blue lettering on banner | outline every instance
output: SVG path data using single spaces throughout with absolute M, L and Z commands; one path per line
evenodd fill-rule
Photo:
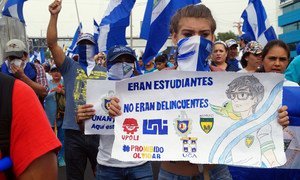
M 131 112 L 134 110 L 134 106 L 131 102 L 130 104 L 124 104 L 124 113 Z
M 145 90 L 151 90 L 152 88 L 152 84 L 151 80 L 150 82 L 145 81 L 147 82 L 140 82 L 128 83 L 128 91 L 133 91 L 140 90 L 144 91 Z
M 100 116 L 96 115 L 95 115 L 92 117 L 92 121 L 113 121 L 114 123 L 114 118 L 113 118 L 109 116 L 104 116 L 98 115 Z
M 157 119 L 144 119 L 143 122 L 143 134 L 158 135 L 167 135 L 168 133 L 168 122 L 167 120 Z
M 155 103 L 153 102 L 143 102 L 139 103 L 136 103 L 135 110 L 137 112 L 151 111 L 155 110 Z
M 96 130 L 104 129 L 105 125 L 103 125 L 93 124 L 91 128 L 92 129 L 98 129 Z
M 123 112 L 125 113 L 129 113 L 134 111 L 135 109 L 135 112 L 156 111 L 167 110 L 176 110 L 176 109 L 180 110 L 189 109 L 204 108 L 208 108 L 209 104 L 209 100 L 204 98 L 200 98 L 202 99 L 193 99 L 173 100 L 167 101 L 147 102 L 140 102 L 135 104 L 135 107 L 132 103 L 126 104 L 124 104 L 124 108 Z
M 128 91 L 139 91 L 152 90 L 171 89 L 175 89 L 192 87 L 203 86 L 212 86 L 213 84 L 213 78 L 211 77 L 196 77 L 192 78 L 179 79 L 165 80 L 160 80 L 141 82 L 132 82 L 128 83 Z

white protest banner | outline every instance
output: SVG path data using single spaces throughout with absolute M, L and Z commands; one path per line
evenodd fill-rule
M 114 119 L 109 116 L 108 113 L 108 107 L 110 100 L 110 98 L 114 96 L 115 94 L 115 81 L 101 80 L 87 80 L 87 104 L 93 104 L 93 108 L 96 110 L 95 114 L 90 120 L 86 120 L 85 123 L 85 134 L 95 134 L 110 135 L 114 134 Z
M 283 75 L 271 73 L 256 73 L 252 74 L 221 72 L 194 72 L 172 71 L 161 71 L 121 81 L 116 83 L 116 93 L 120 99 L 120 103 L 123 114 L 115 119 L 115 139 L 112 152 L 112 157 L 122 161 L 139 161 L 143 160 L 158 161 L 170 160 L 175 161 L 189 161 L 193 163 L 206 163 L 240 165 L 258 167 L 273 167 L 283 165 L 286 161 L 284 150 L 282 128 L 277 121 L 277 109 L 281 106 L 282 94 Z

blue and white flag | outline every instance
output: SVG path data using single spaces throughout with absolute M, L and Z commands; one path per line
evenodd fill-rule
M 30 56 L 30 60 L 28 61 L 33 62 L 34 62 L 35 58 L 36 60 L 39 53 L 37 51 L 33 51 L 35 52 L 31 55 Z
M 241 17 L 244 19 L 242 30 L 244 32 L 250 35 L 252 39 L 254 39 L 264 46 L 266 45 L 268 41 L 272 40 L 277 38 L 276 34 L 273 28 L 270 24 L 266 14 L 265 9 L 261 1 L 262 0 L 249 0 L 248 6 L 246 8 L 243 12 Z
M 125 33 L 126 35 L 126 28 L 129 24 L 129 20 L 131 11 L 135 3 L 135 0 L 111 0 L 106 11 L 102 20 L 99 27 L 100 31 L 98 41 L 98 47 L 100 52 L 106 51 L 107 50 L 111 47 L 115 45 L 127 45 L 126 38 Z
M 100 32 L 99 25 L 96 21 L 95 19 L 93 20 L 94 34 L 93 35 L 96 42 L 95 49 L 95 53 L 96 55 L 99 51 L 98 48 L 98 43 L 97 42 L 99 35 L 99 30 Z
M 45 61 L 45 53 L 44 48 L 40 48 L 38 55 L 36 58 L 36 59 L 40 61 L 40 62 L 42 65 Z
M 82 27 L 82 23 L 80 23 L 74 35 L 71 45 L 67 48 L 66 55 L 70 57 L 72 57 L 75 53 L 76 55 L 76 51 L 77 43 L 76 45 L 79 36 L 81 33 Z
M 156 56 L 159 51 L 166 41 L 170 34 L 169 29 L 171 18 L 175 13 L 179 9 L 188 5 L 192 4 L 196 4 L 201 2 L 201 0 L 179 0 L 181 1 L 175 0 L 148 0 L 141 31 L 140 37 L 148 41 L 143 56 L 144 65 Z
M 25 23 L 24 17 L 23 14 L 23 5 L 26 0 L 8 0 L 6 3 L 2 12 L 2 15 L 14 18 L 19 20 L 20 22 Z
M 179 40 L 179 41 L 177 45 L 178 49 L 178 54 L 177 58 L 178 66 L 177 70 L 188 71 L 210 71 L 209 65 L 208 58 L 211 53 L 212 49 L 212 42 L 206 39 L 199 36 L 193 36 L 191 37 L 186 38 Z

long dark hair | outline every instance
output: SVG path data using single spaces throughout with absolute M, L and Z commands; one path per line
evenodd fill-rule
M 286 52 L 289 60 L 290 58 L 290 50 L 287 44 L 285 43 L 281 40 L 271 40 L 273 41 L 269 41 L 263 49 L 262 54 L 262 60 L 264 61 L 265 58 L 268 53 L 269 53 L 270 49 L 271 49 L 276 46 L 283 48 Z M 255 72 L 265 72 L 265 70 L 263 66 L 262 66 Z

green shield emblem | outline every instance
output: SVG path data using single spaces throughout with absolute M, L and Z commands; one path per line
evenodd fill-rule
M 201 117 L 200 115 L 200 126 L 203 131 L 207 134 L 212 130 L 214 123 L 214 118 L 208 117 Z

